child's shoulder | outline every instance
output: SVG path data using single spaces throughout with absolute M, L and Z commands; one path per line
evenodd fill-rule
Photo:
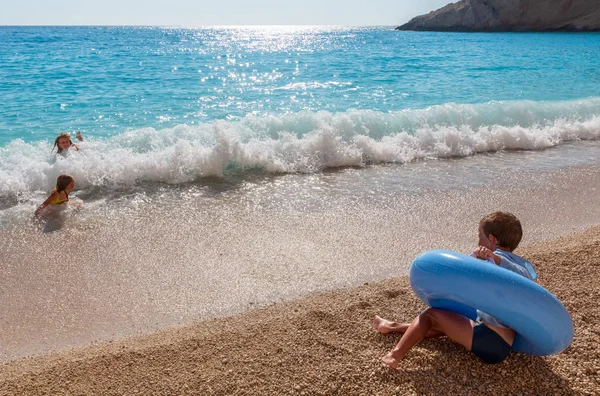
M 537 279 L 537 273 L 532 263 L 528 260 L 512 252 L 509 252 L 498 249 L 494 253 L 499 256 L 503 259 L 509 261 L 514 264 L 526 270 L 531 278 L 533 280 Z

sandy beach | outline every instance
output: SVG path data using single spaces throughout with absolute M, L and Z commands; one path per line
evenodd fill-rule
M 370 26 L 360 7 L 315 4 L 291 3 L 279 8 L 296 19 L 295 6 L 323 22 L 288 24 L 269 16 L 276 8 L 247 3 L 248 12 L 224 3 L 224 26 L 201 4 L 188 14 L 181 4 L 163 4 L 159 14 L 147 3 L 123 5 L 104 20 L 98 8 L 77 7 L 45 13 L 40 0 L 37 8 L 15 2 L 1 14 L 10 26 L 0 26 L 0 233 L 0 395 L 221 395 L 600 394 L 599 268 L 600 226 L 600 65 L 600 36 L 591 34 L 409 32 L 393 30 L 390 24 Z M 379 334 L 373 327 L 374 315 L 407 323 L 426 308 L 409 287 L 408 268 L 418 254 L 438 248 L 469 254 L 477 247 L 479 219 L 495 211 L 513 212 L 523 224 L 523 237 L 517 251 L 536 265 L 540 284 L 556 295 L 571 313 L 576 330 L 573 344 L 556 356 L 536 357 L 513 353 L 504 363 L 490 367 L 447 339 L 427 340 L 411 350 L 394 372 L 380 360 L 399 340 L 400 334 Z M 70 175 L 75 188 L 58 201 L 51 194 L 64 191 L 56 181 Z M 356 12 L 356 24 L 333 26 L 331 17 Z M 187 14 L 195 24 L 168 23 L 166 18 Z M 398 18 L 401 14 L 385 6 L 381 16 Z M 10 16 L 19 6 L 26 21 Z M 407 10 L 426 1 L 394 6 Z M 201 15 L 210 16 L 207 24 L 196 25 Z M 139 20 L 147 12 L 160 19 Z M 273 22 L 260 27 L 258 16 Z M 250 23 L 235 22 L 246 14 Z M 362 2 L 371 11 L 380 6 Z
M 380 335 L 373 330 L 370 322 L 375 314 L 402 321 L 409 321 L 424 308 L 411 291 L 406 276 L 334 291 L 317 293 L 289 302 L 279 303 L 232 317 L 205 321 L 190 326 L 65 352 L 13 361 L 0 366 L 0 395 L 83 394 L 113 395 L 122 394 L 196 394 L 207 395 L 254 394 L 351 395 L 432 394 L 596 394 L 600 391 L 600 333 L 597 328 L 600 312 L 597 304 L 600 294 L 597 278 L 599 269 L 600 225 L 584 232 L 533 244 L 517 251 L 535 264 L 540 276 L 540 283 L 559 298 L 571 313 L 575 327 L 575 337 L 571 346 L 558 356 L 535 357 L 513 353 L 504 363 L 492 366 L 486 365 L 460 347 L 445 339 L 424 341 L 410 352 L 397 372 L 384 367 L 378 359 L 398 340 L 398 335 Z

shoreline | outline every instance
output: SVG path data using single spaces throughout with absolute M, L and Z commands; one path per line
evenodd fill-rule
M 532 244 L 516 251 L 533 262 L 540 276 L 539 283 L 557 296 L 570 312 L 575 326 L 575 337 L 571 346 L 557 356 L 535 357 L 513 353 L 503 364 L 488 366 L 460 347 L 445 339 L 427 340 L 412 349 L 396 373 L 382 366 L 378 359 L 399 339 L 397 335 L 378 335 L 370 325 L 374 314 L 408 322 L 424 307 L 411 292 L 406 275 L 354 287 L 315 293 L 298 299 L 248 311 L 231 317 L 209 320 L 184 327 L 165 330 L 146 336 L 105 343 L 65 352 L 16 360 L 0 365 L 0 394 L 217 394 L 460 394 L 475 392 L 487 394 L 512 393 L 539 394 L 593 394 L 600 391 L 600 334 L 594 326 L 600 317 L 600 310 L 595 303 L 600 297 L 597 281 L 600 265 L 597 252 L 600 247 L 600 224 L 583 232 Z
M 51 235 L 30 230 L 0 231 L 0 245 L 8 247 L 0 259 L 4 271 L 0 281 L 0 291 L 5 297 L 0 320 L 0 362 L 89 345 L 93 343 L 134 337 L 213 318 L 235 315 L 249 309 L 294 299 L 317 291 L 334 290 L 403 275 L 414 257 L 423 251 L 440 248 L 458 251 L 471 251 L 477 222 L 493 208 L 514 212 L 525 227 L 523 246 L 600 224 L 600 166 L 578 167 L 529 174 L 528 169 L 539 161 L 550 163 L 578 148 L 574 146 L 542 155 L 505 153 L 461 160 L 343 171 L 310 176 L 288 175 L 266 183 L 258 183 L 226 196 L 175 199 L 165 204 L 124 198 L 95 205 L 67 220 L 65 228 Z M 396 183 L 414 187 L 414 192 L 403 192 Z M 470 176 L 475 185 L 459 183 Z M 444 179 L 443 188 L 430 189 Z M 491 162 L 500 163 L 491 170 L 486 165 Z M 346 194 L 339 195 L 339 186 L 346 187 Z

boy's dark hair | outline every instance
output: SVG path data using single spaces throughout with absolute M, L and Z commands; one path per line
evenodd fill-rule
M 498 241 L 498 246 L 505 249 L 512 251 L 518 246 L 522 238 L 522 228 L 519 219 L 514 215 L 510 213 L 497 211 L 485 216 L 480 222 L 483 232 L 488 238 L 490 234 L 495 236 Z

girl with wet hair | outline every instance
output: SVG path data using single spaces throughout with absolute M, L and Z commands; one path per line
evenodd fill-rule
M 39 216 L 46 207 L 50 205 L 54 206 L 64 204 L 62 203 L 68 202 L 69 198 L 68 199 L 69 194 L 73 189 L 75 184 L 72 176 L 64 174 L 61 174 L 57 179 L 56 187 L 52 191 L 50 196 L 37 208 L 35 212 L 35 216 Z
M 71 147 L 75 147 L 75 150 L 79 150 L 79 146 L 73 143 L 71 139 L 70 134 L 65 132 L 62 132 L 55 138 L 53 150 L 56 148 L 58 154 L 66 154 Z M 84 141 L 80 131 L 77 131 L 76 135 L 76 139 L 81 142 Z

